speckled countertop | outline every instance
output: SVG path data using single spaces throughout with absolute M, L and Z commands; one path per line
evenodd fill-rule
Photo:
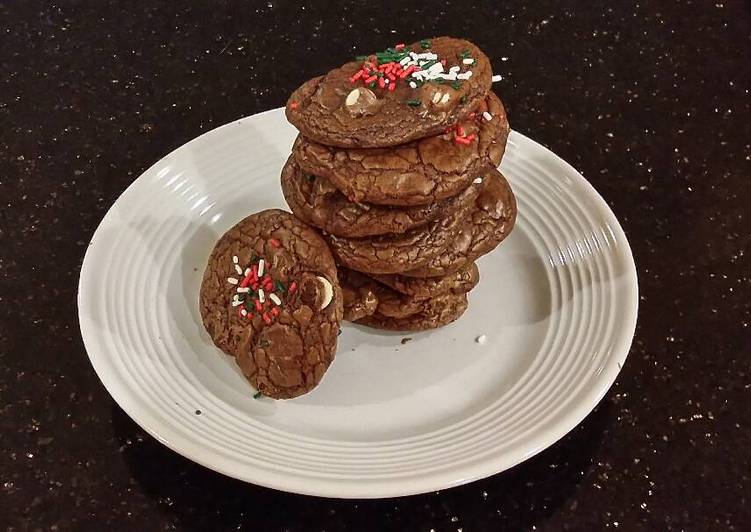
M 93 10 L 72 2 L 0 2 L 0 478 L 0 528 L 12 530 L 448 530 L 749 530 L 751 523 L 751 171 L 751 10 L 746 2 L 619 2 L 528 7 L 527 2 L 492 4 L 402 2 L 389 8 L 350 2 L 320 8 L 275 1 L 243 5 L 201 1 L 191 8 L 161 1 L 142 4 L 98 2 Z M 640 318 L 632 351 L 619 379 L 597 409 L 562 441 L 515 469 L 464 487 L 398 500 L 334 501 L 285 494 L 231 480 L 185 460 L 143 433 L 112 401 L 89 365 L 78 330 L 75 299 L 78 274 L 87 242 L 110 205 L 132 180 L 161 156 L 199 134 L 238 117 L 280 106 L 299 83 L 358 52 L 438 33 L 467 36 L 484 48 L 505 80 L 495 86 L 506 102 L 513 127 L 550 147 L 584 174 L 613 207 L 633 245 L 641 284 Z

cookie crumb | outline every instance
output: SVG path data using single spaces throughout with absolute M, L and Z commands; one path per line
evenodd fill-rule
M 481 334 L 483 335 L 480 335 L 475 338 L 475 342 L 481 345 L 483 345 L 487 343 L 487 337 L 485 334 Z
M 406 337 L 401 339 L 401 344 L 403 345 L 411 341 L 413 339 L 410 337 Z

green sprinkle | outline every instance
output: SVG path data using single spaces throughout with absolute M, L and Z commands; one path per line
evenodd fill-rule
M 251 258 L 251 262 L 255 262 L 259 260 L 259 257 L 255 255 L 252 255 Z
M 430 48 L 431 44 L 431 41 L 428 39 L 424 39 L 420 41 L 420 44 L 421 48 L 426 49 Z
M 414 107 L 420 106 L 421 104 L 421 100 L 417 99 L 410 99 L 406 101 L 407 105 Z
M 307 174 L 306 177 L 308 181 L 312 183 L 315 179 L 315 175 L 311 174 Z
M 440 78 L 435 78 L 437 79 L 429 80 L 432 82 L 440 85 L 444 84 L 444 79 Z
M 263 397 L 263 393 L 259 391 L 253 395 L 254 400 L 255 399 L 259 399 Z
M 376 83 L 377 82 L 373 81 L 368 84 L 369 88 L 375 88 L 376 84 Z
M 451 83 L 452 88 L 456 90 L 460 90 L 459 89 L 461 85 L 461 84 L 459 81 L 455 81 Z
M 469 58 L 471 52 L 469 50 L 465 50 L 459 54 L 459 58 L 463 59 L 468 58 Z
M 283 283 L 282 283 L 278 280 L 274 280 L 274 285 L 277 291 L 281 293 L 286 293 L 286 288 Z
M 356 62 L 357 61 L 364 61 L 366 60 L 368 56 L 364 55 L 359 55 L 355 57 Z

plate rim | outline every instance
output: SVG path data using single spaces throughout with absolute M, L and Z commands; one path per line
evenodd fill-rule
M 308 479 L 303 475 L 255 470 L 255 475 L 232 468 L 232 460 L 201 446 L 193 440 L 182 436 L 172 427 L 160 423 L 151 413 L 138 410 L 138 405 L 103 362 L 106 357 L 91 355 L 95 348 L 93 334 L 94 325 L 87 323 L 82 313 L 83 297 L 86 293 L 85 281 L 91 267 L 93 243 L 107 218 L 123 196 L 136 187 L 142 178 L 162 162 L 200 139 L 204 139 L 245 120 L 275 113 L 282 114 L 284 108 L 280 107 L 240 118 L 212 129 L 182 144 L 153 163 L 126 187 L 105 213 L 89 241 L 81 266 L 76 299 L 81 336 L 89 360 L 100 381 L 117 405 L 148 434 L 173 451 L 207 468 L 229 477 L 277 490 L 314 496 L 348 499 L 360 498 L 369 499 L 414 495 L 458 486 L 491 476 L 511 468 L 541 452 L 561 439 L 583 421 L 596 407 L 614 383 L 628 356 L 633 341 L 638 317 L 639 297 L 638 275 L 629 241 L 619 221 L 606 201 L 586 178 L 570 164 L 547 147 L 514 130 L 511 134 L 520 142 L 533 144 L 557 160 L 568 173 L 575 176 L 578 184 L 583 185 L 597 203 L 619 243 L 623 244 L 620 250 L 624 264 L 625 289 L 623 311 L 626 319 L 615 333 L 612 358 L 618 363 L 606 364 L 593 385 L 584 390 L 580 401 L 559 415 L 540 437 L 531 451 L 490 457 L 464 466 L 460 476 L 441 472 L 395 481 L 358 484 L 352 480 L 343 481 L 332 479 Z

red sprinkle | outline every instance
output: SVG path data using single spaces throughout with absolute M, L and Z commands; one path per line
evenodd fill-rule
M 467 140 L 471 142 L 476 139 L 476 135 L 473 133 L 467 136 Z
M 405 44 L 403 43 L 399 43 L 394 46 L 394 49 L 398 51 L 403 49 L 405 46 Z
M 279 311 L 278 307 L 273 307 L 275 308 L 272 308 L 271 312 L 274 316 L 278 316 L 279 315 Z
M 253 265 L 251 271 L 252 280 L 254 283 L 258 281 L 258 267 L 257 265 Z
M 296 281 L 293 281 L 290 285 L 288 291 L 290 294 L 294 292 L 296 290 L 297 286 L 297 285 Z
M 464 137 L 460 137 L 458 136 L 454 139 L 456 143 L 457 143 L 465 145 L 469 145 L 471 142 L 468 138 Z
M 259 310 L 259 312 L 263 311 L 263 307 L 259 300 L 255 300 L 255 306 L 258 312 Z
M 294 101 L 290 103 L 290 109 L 294 110 L 295 109 L 297 108 L 299 104 L 298 103 L 297 101 Z
M 272 320 L 271 319 L 268 314 L 269 313 L 264 312 L 262 316 L 264 321 L 266 324 L 270 324 Z
M 392 82 L 396 80 L 396 76 L 392 73 L 390 72 L 385 76 Z
M 350 80 L 353 84 L 365 74 L 365 70 L 363 69 L 360 70 L 352 76 L 351 75 Z
M 250 320 L 253 318 L 253 314 L 249 312 L 248 313 L 246 317 L 249 321 Z
M 389 86 L 388 90 L 390 91 L 394 91 L 396 88 L 396 84 L 394 83 L 390 83 Z
M 458 125 L 456 126 L 457 134 L 459 137 L 465 137 L 465 132 L 462 126 L 460 125 Z
M 382 77 L 378 79 L 378 84 L 381 89 L 385 88 L 385 81 L 383 77 Z
M 269 240 L 269 241 L 273 247 L 277 248 L 281 247 L 281 242 L 280 244 L 279 240 L 273 238 Z
M 239 286 L 243 288 L 247 287 L 251 282 L 252 272 L 248 273 L 242 281 Z
M 251 285 L 251 288 L 255 291 L 259 290 L 258 289 L 258 284 L 257 282 L 253 282 Z
M 365 79 L 363 83 L 368 84 L 378 79 L 377 76 L 373 75 L 371 75 L 371 76 Z

